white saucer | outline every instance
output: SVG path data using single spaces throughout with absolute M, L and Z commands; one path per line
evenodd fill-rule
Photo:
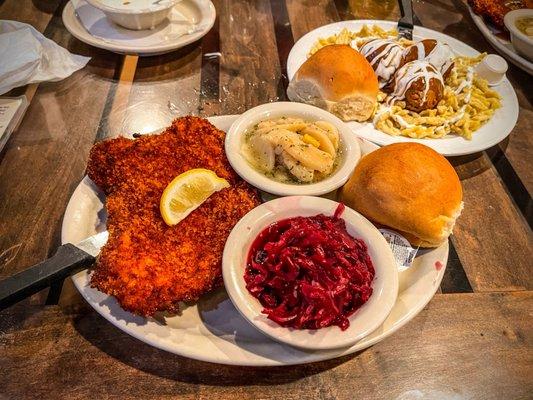
M 202 38 L 212 27 L 215 21 L 216 15 L 216 11 L 213 3 L 209 0 L 183 0 L 174 7 L 179 7 L 180 11 L 196 22 L 196 28 L 194 32 L 185 34 L 174 38 L 170 36 L 163 38 L 156 44 L 153 43 L 153 37 L 150 38 L 150 43 L 143 43 L 143 39 L 139 35 L 140 31 L 131 31 L 114 24 L 106 19 L 102 19 L 102 24 L 106 24 L 106 29 L 101 29 L 102 32 L 106 31 L 120 39 L 115 39 L 101 35 L 97 36 L 92 35 L 84 26 L 76 14 L 76 10 L 71 1 L 67 3 L 63 11 L 62 16 L 63 22 L 68 31 L 76 38 L 90 45 L 121 54 L 132 54 L 140 56 L 149 56 L 162 54 L 176 50 Z M 132 37 L 131 41 L 127 41 L 128 34 Z M 148 32 L 148 37 L 153 32 Z

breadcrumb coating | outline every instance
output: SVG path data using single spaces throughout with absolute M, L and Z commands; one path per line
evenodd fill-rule
M 179 308 L 178 301 L 196 301 L 200 296 L 221 284 L 221 262 L 224 245 L 231 230 L 241 217 L 260 203 L 257 191 L 239 178 L 230 166 L 224 152 L 224 132 L 217 129 L 206 120 L 195 117 L 178 118 L 164 133 L 133 139 L 121 138 L 106 140 L 95 145 L 90 153 L 86 174 L 106 193 L 107 223 L 109 238 L 98 259 L 91 280 L 91 285 L 104 293 L 115 296 L 125 310 L 144 316 L 150 316 L 159 311 L 177 312 Z M 159 204 L 162 193 L 169 182 L 178 175 L 193 168 L 207 168 L 228 181 L 231 186 L 213 194 L 198 208 L 176 226 L 167 226 L 160 215 Z

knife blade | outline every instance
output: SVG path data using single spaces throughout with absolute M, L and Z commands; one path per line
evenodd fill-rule
M 48 286 L 52 283 L 64 279 L 70 275 L 85 269 L 94 263 L 100 250 L 107 241 L 109 232 L 105 231 L 96 234 L 80 242 L 76 245 L 69 243 L 60 246 L 54 255 L 46 260 L 40 263 L 30 267 L 4 280 L 0 281 L 0 310 L 4 309 L 41 290 Z
M 413 40 L 413 28 L 414 26 L 413 17 L 412 0 L 399 0 L 399 4 L 401 17 L 398 22 L 398 32 L 399 38 L 404 38 L 408 40 Z

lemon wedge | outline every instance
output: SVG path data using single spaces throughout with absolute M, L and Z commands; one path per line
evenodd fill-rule
M 160 211 L 163 219 L 167 225 L 171 226 L 177 224 L 185 218 L 198 207 L 214 193 L 222 189 L 230 186 L 227 180 L 219 177 L 212 171 L 207 169 L 197 168 L 199 169 L 192 169 L 181 174 L 172 180 L 165 189 L 160 200 Z

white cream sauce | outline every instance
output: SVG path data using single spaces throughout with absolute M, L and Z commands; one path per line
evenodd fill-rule
M 465 78 L 455 90 L 456 96 L 466 90 L 468 91 L 465 96 L 463 100 L 463 104 L 454 116 L 449 119 L 442 125 L 436 128 L 436 132 L 440 132 L 449 126 L 454 124 L 463 118 L 466 112 L 466 108 L 469 103 L 471 99 L 471 90 L 469 90 L 472 87 L 474 75 L 474 67 L 469 67 Z
M 442 75 L 429 63 L 426 61 L 420 61 L 416 60 L 408 63 L 401 67 L 396 73 L 395 78 L 394 90 L 387 99 L 387 104 L 392 104 L 396 101 L 405 99 L 406 93 L 407 91 L 413 83 L 421 78 L 424 85 L 422 100 L 422 103 L 426 101 L 427 94 L 429 90 L 431 79 L 437 79 L 444 86 Z
M 404 120 L 400 115 L 392 114 L 391 117 L 399 124 L 402 129 L 406 129 L 415 127 L 415 125 L 413 124 L 411 124 Z
M 364 43 L 358 48 L 354 40 L 350 45 L 359 51 L 365 58 L 383 46 L 381 50 L 370 63 L 374 69 L 379 80 L 381 89 L 396 72 L 394 90 L 379 107 L 373 118 L 373 122 L 375 126 L 383 115 L 389 113 L 390 117 L 403 129 L 412 128 L 416 126 L 408 122 L 401 116 L 391 112 L 391 108 L 396 101 L 405 99 L 406 92 L 415 81 L 422 77 L 424 85 L 423 102 L 425 102 L 429 88 L 429 83 L 432 78 L 439 80 L 444 87 L 443 75 L 453 63 L 454 54 L 452 49 L 446 44 L 438 42 L 432 50 L 426 54 L 424 44 L 420 41 L 413 45 L 417 47 L 417 60 L 408 63 L 398 69 L 402 57 L 410 48 L 403 49 L 394 39 L 371 38 L 373 39 Z M 455 94 L 459 94 L 466 90 L 468 90 L 463 100 L 463 104 L 455 115 L 436 128 L 435 132 L 440 132 L 463 118 L 471 98 L 471 91 L 474 75 L 474 68 L 469 67 L 466 76 L 455 90 Z
M 423 41 L 420 41 L 413 45 L 413 46 L 417 48 L 417 60 L 421 61 L 424 60 L 428 62 L 436 68 L 443 75 L 453 63 L 453 53 L 450 47 L 446 44 L 437 41 L 435 46 L 430 52 L 426 54 L 426 53 Z M 405 50 L 406 54 L 410 51 L 411 47 L 409 47 Z
M 99 0 L 99 2 L 106 6 L 114 8 L 118 10 L 122 10 L 135 11 L 139 12 L 142 11 L 153 11 L 170 6 L 175 1 L 171 0 Z
M 376 125 L 383 114 L 390 112 L 391 108 L 392 107 L 388 106 L 379 105 L 378 109 L 375 114 L 373 120 L 374 127 Z
M 466 77 L 455 90 L 455 94 L 459 94 L 466 89 L 472 88 L 471 87 L 473 82 L 474 74 L 474 69 L 473 67 L 469 67 L 467 71 Z M 465 99 L 465 102 L 468 103 L 470 99 L 470 92 L 468 95 L 468 100 Z
M 373 120 L 373 124 L 376 125 L 382 115 L 389 113 L 390 117 L 399 124 L 402 129 L 405 129 L 414 127 L 416 125 L 408 123 L 402 116 L 391 113 L 391 107 L 389 106 L 380 106 L 379 110 L 376 113 Z
M 397 69 L 400 63 L 404 49 L 394 40 L 386 39 L 375 39 L 367 42 L 360 47 L 359 51 L 364 57 L 368 59 L 368 57 L 382 47 L 381 51 L 370 61 L 370 63 L 374 70 L 378 78 L 380 88 L 384 87 L 391 78 Z

